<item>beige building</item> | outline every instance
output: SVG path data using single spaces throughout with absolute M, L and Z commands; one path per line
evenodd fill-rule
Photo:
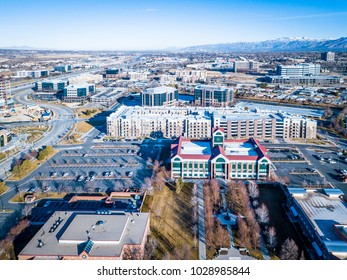
M 84 259 L 95 260 L 118 260 L 123 259 L 129 248 L 137 248 L 140 255 L 143 255 L 146 238 L 149 232 L 149 225 L 150 217 L 149 213 L 137 213 L 133 215 L 129 213 L 105 214 L 106 215 L 97 214 L 60 211 L 56 211 L 29 242 L 18 256 L 18 260 L 56 260 L 60 259 L 65 260 L 80 260 Z

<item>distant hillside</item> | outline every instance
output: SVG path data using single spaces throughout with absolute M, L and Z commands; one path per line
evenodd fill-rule
M 214 44 L 195 46 L 188 47 L 180 50 L 187 51 L 237 51 L 247 52 L 258 51 L 347 51 L 347 37 L 342 37 L 338 39 L 318 39 L 296 38 L 281 38 L 277 39 L 258 42 L 242 42 L 232 43 L 218 44 Z

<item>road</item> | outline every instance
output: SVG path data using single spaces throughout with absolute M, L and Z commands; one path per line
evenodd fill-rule
M 44 137 L 35 143 L 24 148 L 21 152 L 14 156 L 1 163 L 0 174 L 0 178 L 3 179 L 6 177 L 5 172 L 11 169 L 12 166 L 15 161 L 21 158 L 22 155 L 28 152 L 33 149 L 38 149 L 42 147 L 47 145 L 52 146 L 56 145 L 59 140 L 62 136 L 67 134 L 72 127 L 73 123 L 76 121 L 74 117 L 74 111 L 70 108 L 59 105 L 53 104 L 47 104 L 37 103 L 33 101 L 27 99 L 27 96 L 33 91 L 30 89 L 26 89 L 16 94 L 13 98 L 15 101 L 24 105 L 35 105 L 37 104 L 42 107 L 51 110 L 53 113 L 53 120 L 48 121 L 47 123 L 50 128 L 46 133 L 45 131 Z

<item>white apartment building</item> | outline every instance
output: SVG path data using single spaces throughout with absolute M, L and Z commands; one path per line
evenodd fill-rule
M 202 81 L 206 81 L 207 77 L 207 71 L 205 70 L 177 70 L 175 73 L 177 78 L 181 79 L 182 83 L 183 82 L 193 83 L 199 80 Z
M 114 113 L 107 118 L 107 132 L 109 136 L 120 138 L 138 138 L 149 137 L 155 135 L 161 135 L 167 138 L 171 138 L 182 136 L 191 139 L 206 139 L 211 137 L 211 131 L 212 127 L 219 127 L 223 129 L 225 134 L 226 139 L 248 139 L 252 137 L 258 139 L 272 139 L 279 138 L 288 139 L 299 138 L 312 139 L 316 138 L 317 122 L 302 116 L 298 116 L 285 113 L 278 113 L 272 112 L 261 113 L 245 111 L 231 107 L 225 108 L 221 108 L 201 107 L 197 108 L 185 107 L 128 107 L 122 106 Z
M 132 81 L 146 81 L 148 78 L 148 73 L 138 72 L 130 72 L 129 74 L 131 82 Z

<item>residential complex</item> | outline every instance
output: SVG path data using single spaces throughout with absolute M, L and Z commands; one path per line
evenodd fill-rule
M 299 225 L 312 248 L 315 259 L 347 259 L 347 204 L 343 197 L 344 193 L 338 189 L 322 189 L 316 190 L 300 188 L 288 188 L 286 191 L 288 198 L 288 216 L 292 222 Z
M 145 241 L 149 231 L 149 225 L 150 217 L 149 213 L 138 213 L 134 216 L 129 213 L 116 213 L 107 215 L 101 214 L 93 214 L 84 212 L 56 211 L 29 242 L 23 250 L 18 255 L 18 260 L 48 260 L 80 260 L 84 259 L 97 260 L 118 260 L 122 259 L 127 247 L 138 248 L 143 255 Z
M 217 107 L 222 107 L 229 106 L 232 104 L 233 100 L 233 92 L 231 88 L 222 86 L 200 85 L 198 85 L 194 90 L 194 101 L 195 105 L 205 107 L 210 107 L 208 106 Z
M 193 70 L 187 69 L 185 70 L 177 70 L 175 73 L 177 79 L 183 82 L 193 83 L 199 81 L 203 81 L 205 82 L 207 78 L 207 71 L 203 70 Z
M 172 106 L 177 105 L 178 101 L 178 91 L 176 88 L 164 86 L 159 86 L 161 87 L 149 88 L 148 88 L 141 92 L 141 96 L 142 106 Z
M 156 132 L 160 132 L 165 137 L 170 138 L 182 136 L 194 139 L 205 139 L 211 137 L 211 127 L 219 127 L 223 128 L 227 139 L 247 139 L 251 137 L 259 139 L 270 139 L 281 138 L 288 139 L 299 138 L 314 139 L 316 136 L 317 125 L 316 121 L 302 116 L 297 116 L 286 113 L 273 112 L 257 113 L 231 107 L 227 108 L 220 108 L 206 107 L 202 108 L 184 107 L 128 107 L 122 106 L 114 113 L 107 118 L 107 135 L 119 138 L 139 138 L 148 137 Z
M 212 132 L 212 138 L 208 140 L 193 140 L 180 137 L 171 145 L 171 177 L 176 178 L 180 177 L 185 178 L 193 178 L 197 179 L 212 178 L 235 179 L 265 179 L 269 177 L 271 167 L 271 163 L 266 148 L 253 138 L 246 140 L 226 140 L 224 136 L 224 130 L 219 128 L 214 128 Z

